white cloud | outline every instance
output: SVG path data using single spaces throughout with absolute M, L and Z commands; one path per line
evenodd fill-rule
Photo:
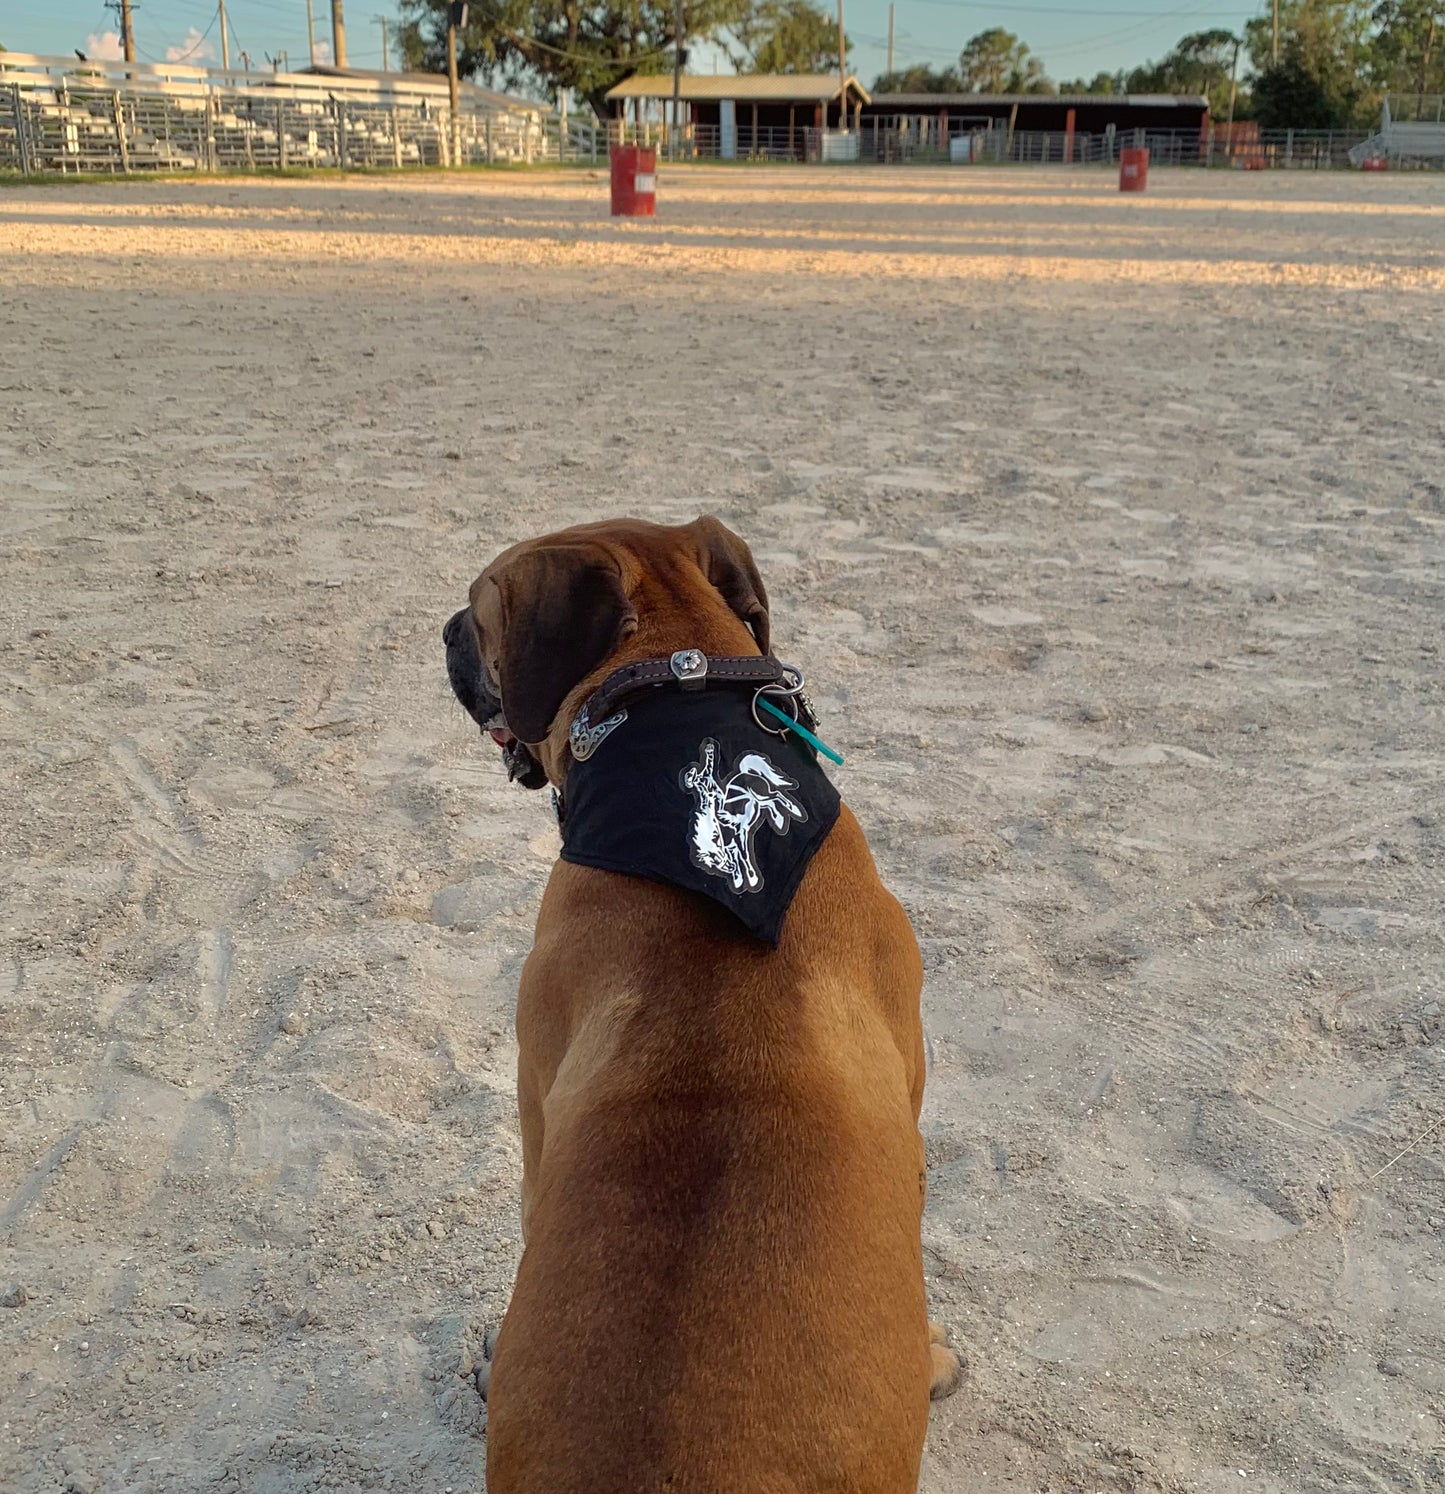
M 90 34 L 86 37 L 83 50 L 89 60 L 123 60 L 124 54 L 121 38 L 116 32 L 109 31 L 99 34 Z
M 320 65 L 330 65 L 332 58 L 332 50 L 330 42 L 317 38 L 315 44 L 316 62 Z
M 198 65 L 207 60 L 214 58 L 215 52 L 211 43 L 196 27 L 192 26 L 181 44 L 166 48 L 165 59 L 170 62 L 184 62 Z

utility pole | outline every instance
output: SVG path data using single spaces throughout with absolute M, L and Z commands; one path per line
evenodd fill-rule
M 316 65 L 316 56 L 314 32 L 313 0 L 306 0 L 306 7 L 308 30 L 309 64 L 313 69 Z
M 119 0 L 119 7 L 121 20 L 123 55 L 125 61 L 132 64 L 136 61 L 134 37 L 133 33 L 131 0 Z
M 684 19 L 683 0 L 675 0 L 674 15 L 674 60 L 672 110 L 672 130 L 669 136 L 669 157 L 676 161 L 678 154 L 677 136 L 680 122 L 680 86 L 683 61 Z
M 889 15 L 887 61 L 887 73 L 890 80 L 890 87 L 894 86 L 892 82 L 894 71 L 895 4 L 889 3 Z
M 373 17 L 374 22 L 380 25 L 381 32 L 382 72 L 389 72 L 388 19 L 385 15 Z
M 467 7 L 465 3 L 454 3 L 449 6 L 446 40 L 447 65 L 451 122 L 452 162 L 454 166 L 460 164 L 459 85 L 456 44 L 456 34 L 459 26 L 465 26 L 467 19 Z
M 1232 128 L 1235 110 L 1237 87 L 1237 67 L 1238 57 L 1241 41 L 1240 37 L 1235 37 L 1232 67 L 1231 72 L 1231 91 L 1228 111 L 1227 134 L 1227 146 L 1230 164 L 1233 165 L 1233 145 Z
M 1272 9 L 1272 66 L 1278 68 L 1279 56 L 1279 0 L 1273 0 Z
M 230 67 L 229 55 L 229 44 L 225 0 L 218 0 L 218 18 L 221 36 L 222 64 L 224 70 L 229 71 Z
M 840 130 L 846 132 L 847 128 L 848 103 L 847 94 L 846 49 L 844 29 L 844 11 L 843 0 L 838 0 L 837 9 L 837 19 L 840 89 L 840 111 L 839 122 Z
M 331 0 L 331 6 L 333 41 L 333 63 L 338 69 L 347 67 L 346 49 L 342 0 Z

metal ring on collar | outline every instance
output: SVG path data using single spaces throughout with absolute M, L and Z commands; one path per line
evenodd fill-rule
M 777 695 L 788 708 L 794 721 L 798 721 L 800 714 L 800 702 L 805 686 L 805 680 L 801 671 L 790 665 L 783 665 L 784 680 L 792 679 L 793 683 L 782 682 L 760 686 L 754 693 L 751 704 L 751 709 L 754 721 L 764 731 L 783 737 L 788 734 L 787 728 L 779 724 L 769 725 L 762 720 L 758 708 L 758 700 L 765 695 Z

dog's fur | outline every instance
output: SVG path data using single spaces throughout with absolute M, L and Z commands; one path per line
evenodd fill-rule
M 930 1400 L 956 1383 L 959 1363 L 927 1321 L 919 1235 L 926 1173 L 917 1122 L 925 1076 L 919 949 L 901 905 L 882 887 L 860 828 L 846 807 L 802 879 L 776 952 L 745 935 L 715 903 L 666 885 L 558 861 L 545 891 L 517 1002 L 524 1251 L 489 1381 L 487 1477 L 490 1494 L 822 1494 L 901 1494 L 915 1490 Z M 627 520 L 584 526 L 509 548 L 484 571 L 446 630 L 449 672 L 461 703 L 507 747 L 541 781 L 563 782 L 569 723 L 589 693 L 619 664 L 695 646 L 715 655 L 768 651 L 767 595 L 747 547 L 713 518 L 675 528 Z M 626 751 L 625 727 L 603 750 Z

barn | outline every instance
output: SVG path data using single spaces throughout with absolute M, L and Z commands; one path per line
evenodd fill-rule
M 819 153 L 821 132 L 854 126 L 871 97 L 854 76 L 846 79 L 846 97 L 837 74 L 757 75 L 685 75 L 680 79 L 683 125 L 690 154 L 725 159 L 764 157 L 783 159 L 814 159 Z M 629 77 L 606 94 L 615 135 L 648 140 L 666 139 L 673 99 L 673 77 L 666 74 Z
M 976 133 L 988 138 L 991 158 L 1071 161 L 1097 159 L 1114 149 L 1115 140 L 1143 137 L 1159 159 L 1197 159 L 1201 142 L 1207 140 L 1210 120 L 1208 100 L 1202 96 L 1151 94 L 1075 94 L 877 93 L 860 110 L 865 154 L 905 159 L 909 154 L 948 154 L 949 140 Z

